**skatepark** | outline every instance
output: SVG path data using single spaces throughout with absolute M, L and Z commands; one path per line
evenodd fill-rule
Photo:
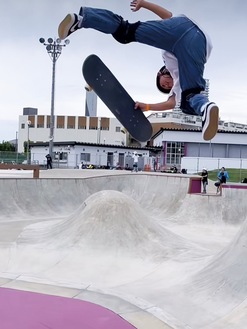
M 247 327 L 247 243 L 246 202 L 247 190 L 243 188 L 224 188 L 221 196 L 216 195 L 213 183 L 208 187 L 209 195 L 189 194 L 190 175 L 179 175 L 144 172 L 135 173 L 112 170 L 55 170 L 40 171 L 40 179 L 33 179 L 30 171 L 0 171 L 0 207 L 0 293 L 1 305 L 7 305 L 0 310 L 1 328 L 6 329 L 42 328 L 105 329 L 113 328 L 124 329 L 170 328 L 179 329 L 243 329 Z

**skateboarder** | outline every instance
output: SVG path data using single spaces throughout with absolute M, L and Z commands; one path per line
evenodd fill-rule
M 205 81 L 203 77 L 204 66 L 210 54 L 212 47 L 211 43 L 208 37 L 195 22 L 183 15 L 179 16 L 172 16 L 172 13 L 164 8 L 150 2 L 143 0 L 133 0 L 130 5 L 133 12 L 137 11 L 142 8 L 149 10 L 158 15 L 162 19 L 153 21 L 130 23 L 120 16 L 108 10 L 88 7 L 81 7 L 78 14 L 68 14 L 59 25 L 58 32 L 60 38 L 64 39 L 72 33 L 81 28 L 91 28 L 107 34 L 111 34 L 118 42 L 123 43 L 137 42 L 152 46 L 157 48 L 162 49 L 162 55 L 165 65 L 158 73 L 156 82 L 159 89 L 164 93 L 168 93 L 168 97 L 167 101 L 155 104 L 147 104 L 136 101 L 136 107 L 140 107 L 142 111 L 161 111 L 173 109 L 176 105 L 180 105 L 181 110 L 186 114 L 202 116 L 202 132 L 204 140 L 209 140 L 213 138 L 217 132 L 218 128 L 219 109 L 215 103 L 209 101 L 203 92 L 205 89 Z

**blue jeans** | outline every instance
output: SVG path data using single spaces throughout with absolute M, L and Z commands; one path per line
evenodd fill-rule
M 181 17 L 173 17 L 169 19 L 149 21 L 140 23 L 135 31 L 135 39 L 134 41 L 168 51 L 175 55 L 178 61 L 180 85 L 182 90 L 181 105 L 183 112 L 194 115 L 201 115 L 201 108 L 208 100 L 206 96 L 199 92 L 205 89 L 205 81 L 203 77 L 204 70 L 204 66 L 206 62 L 206 39 L 203 33 L 191 20 L 183 16 Z M 107 34 L 114 34 L 121 24 L 123 20 L 121 16 L 117 15 L 110 11 L 103 9 L 85 7 L 82 8 L 83 14 L 82 28 L 91 28 Z

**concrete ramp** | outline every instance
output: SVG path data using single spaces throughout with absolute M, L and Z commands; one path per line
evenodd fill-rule
M 246 190 L 224 189 L 222 197 L 214 195 L 205 196 L 188 194 L 189 180 L 187 176 L 160 175 L 140 173 L 119 174 L 115 173 L 111 175 L 82 178 L 43 178 L 39 180 L 27 179 L 2 179 L 0 186 L 1 201 L 0 228 L 0 275 L 3 287 L 35 291 L 56 288 L 55 295 L 64 289 L 74 290 L 70 297 L 74 296 L 78 299 L 87 300 L 108 308 L 122 316 L 137 328 L 190 328 L 197 329 L 232 328 L 241 329 L 247 327 L 246 303 L 247 291 L 247 253 Z

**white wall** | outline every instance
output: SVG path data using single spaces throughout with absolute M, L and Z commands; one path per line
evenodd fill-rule
M 233 144 L 245 145 L 247 140 L 247 134 L 241 133 L 233 133 L 221 132 L 217 133 L 215 137 L 211 141 L 207 141 L 203 140 L 201 131 L 193 131 L 185 130 L 187 131 L 177 130 L 165 130 L 155 138 L 153 144 L 155 146 L 162 146 L 162 142 L 164 141 L 185 142 L 191 142 L 203 144 L 224 144 L 235 145 Z
M 108 153 L 113 153 L 112 164 L 115 167 L 119 161 L 119 154 L 124 154 L 124 157 L 131 156 L 135 150 L 144 160 L 143 164 L 152 163 L 152 159 L 150 157 L 149 159 L 150 153 L 148 150 L 138 149 L 133 149 L 113 147 L 109 147 L 102 145 L 98 146 L 84 145 L 66 145 L 60 146 L 54 146 L 54 152 L 60 152 L 67 153 L 68 157 L 67 161 L 59 161 L 59 167 L 64 166 L 70 168 L 74 168 L 81 163 L 80 157 L 81 153 L 90 153 L 90 160 L 90 164 L 96 165 L 106 166 L 108 158 L 107 159 Z M 49 153 L 49 146 L 32 146 L 31 151 L 31 162 L 37 162 L 42 165 L 46 164 L 46 160 L 45 156 Z M 84 161 L 85 164 L 88 164 Z

